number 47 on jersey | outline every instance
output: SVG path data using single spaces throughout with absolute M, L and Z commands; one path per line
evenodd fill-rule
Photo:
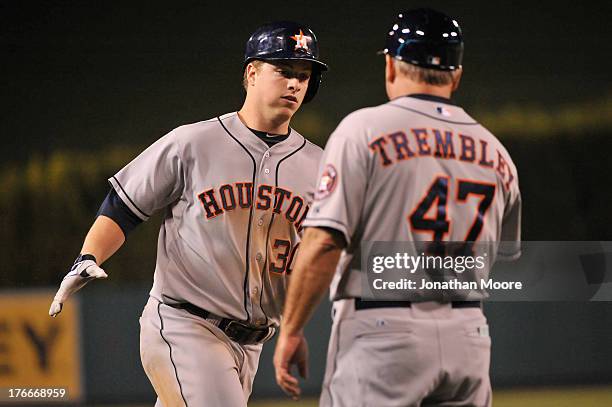
M 435 242 L 443 242 L 450 230 L 452 220 L 448 218 L 448 210 L 449 200 L 453 200 L 458 205 L 466 202 L 470 195 L 480 199 L 472 224 L 462 241 L 475 242 L 480 235 L 483 228 L 485 216 L 493 201 L 496 190 L 496 185 L 472 180 L 458 179 L 456 183 L 456 198 L 449 197 L 449 187 L 452 181 L 449 176 L 438 176 L 432 183 L 425 195 L 407 218 L 413 231 L 424 232 L 430 232 L 432 236 L 431 240 Z M 433 217 L 430 213 L 433 207 Z

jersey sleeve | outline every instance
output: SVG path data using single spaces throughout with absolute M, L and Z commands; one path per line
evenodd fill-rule
M 515 260 L 520 257 L 521 253 L 521 195 L 518 186 L 518 180 L 515 180 L 510 187 L 502 221 L 502 226 L 500 238 L 500 244 L 497 256 L 498 260 L 507 261 Z
M 326 227 L 337 230 L 343 234 L 347 244 L 349 244 L 359 222 L 363 206 L 367 186 L 368 158 L 367 144 L 363 128 L 345 119 L 332 134 L 324 150 L 320 163 L 317 187 L 313 204 L 304 223 L 304 227 Z
M 111 188 L 100 208 L 96 216 L 105 216 L 113 220 L 121 229 L 125 237 L 143 221 L 143 220 L 136 216 L 133 212 L 123 201 L 118 195 L 114 188 Z
M 155 211 L 167 206 L 178 198 L 182 192 L 184 185 L 183 167 L 180 156 L 180 149 L 178 140 L 174 132 L 170 132 L 150 146 L 109 180 L 111 185 L 121 199 L 132 212 L 145 222 Z

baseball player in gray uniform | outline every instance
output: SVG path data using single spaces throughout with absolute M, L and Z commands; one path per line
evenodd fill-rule
M 306 231 L 292 276 L 300 284 L 290 284 L 274 360 L 277 382 L 290 396 L 297 397 L 300 392 L 298 380 L 290 370 L 294 364 L 304 371 L 307 365 L 303 327 L 330 283 L 334 315 L 321 401 L 321 406 L 491 406 L 491 389 L 489 377 L 490 345 L 487 322 L 482 312 L 481 300 L 437 302 L 424 297 L 422 301 L 370 301 L 363 297 L 362 282 L 365 265 L 361 264 L 360 242 L 434 242 L 451 241 L 514 242 L 496 253 L 497 258 L 516 258 L 520 253 L 520 197 L 516 169 L 507 151 L 491 133 L 450 100 L 451 93 L 457 89 L 462 71 L 463 41 L 459 23 L 444 14 L 428 9 L 418 9 L 399 14 L 387 34 L 385 80 L 389 103 L 359 110 L 347 116 L 330 137 L 320 164 L 320 180 L 313 205 L 304 224 Z
M 317 169 L 322 150 L 289 127 L 290 120 L 299 107 L 314 97 L 327 66 L 318 59 L 318 44 L 314 33 L 304 25 L 292 22 L 277 22 L 260 27 L 247 41 L 244 65 L 245 102 L 240 111 L 176 128 L 153 144 L 109 180 L 112 188 L 85 240 L 81 253 L 62 282 L 49 311 L 52 316 L 58 315 L 67 297 L 92 279 L 108 277 L 99 266 L 120 247 L 129 231 L 159 210 L 165 213 L 159 236 L 153 287 L 141 318 L 141 357 L 144 368 L 158 396 L 157 406 L 246 406 L 263 343 L 273 336 L 278 325 L 291 263 L 300 242 L 300 231 L 314 194 Z

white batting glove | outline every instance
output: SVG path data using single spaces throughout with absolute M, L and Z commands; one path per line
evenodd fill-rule
M 75 261 L 71 269 L 62 281 L 60 287 L 55 296 L 49 310 L 49 315 L 54 317 L 61 312 L 63 304 L 71 295 L 80 289 L 93 279 L 100 279 L 108 277 L 104 270 L 97 265 L 94 256 L 89 254 L 79 255 Z

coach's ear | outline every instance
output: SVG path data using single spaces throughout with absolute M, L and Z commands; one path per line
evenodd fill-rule
M 394 60 L 390 55 L 386 54 L 385 57 L 385 64 L 386 62 L 385 71 L 385 78 L 387 82 L 392 83 L 393 83 L 396 77 L 395 65 Z
M 453 74 L 452 88 L 451 92 L 454 92 L 458 89 L 460 81 L 462 76 L 462 71 L 463 73 L 462 67 L 454 71 Z

